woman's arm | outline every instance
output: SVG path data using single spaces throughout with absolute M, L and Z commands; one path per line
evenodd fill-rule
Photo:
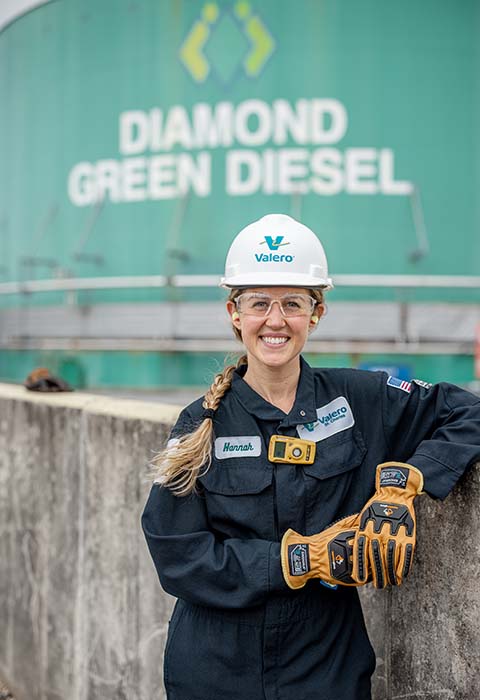
M 387 375 L 383 375 L 382 412 L 385 435 L 390 447 L 389 458 L 407 462 L 420 470 L 424 477 L 424 489 L 432 496 L 442 499 L 446 497 L 465 470 L 480 458 L 480 398 L 450 383 L 441 383 L 433 385 L 421 385 L 412 381 L 409 392 L 389 385 Z
M 261 604 L 271 591 L 287 591 L 288 587 L 283 578 L 280 560 L 280 543 L 257 539 L 243 539 L 231 538 L 219 541 L 209 529 L 203 497 L 193 494 L 182 497 L 174 496 L 168 489 L 154 483 L 142 516 L 142 527 L 162 586 L 167 593 L 201 605 L 225 608 L 240 608 Z

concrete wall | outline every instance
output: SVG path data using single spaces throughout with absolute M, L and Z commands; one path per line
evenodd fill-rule
M 140 528 L 139 517 L 148 491 L 147 462 L 163 440 L 177 412 L 174 408 L 125 400 L 119 401 L 84 395 L 34 395 L 19 387 L 0 385 L 0 673 L 19 700 L 151 700 L 161 697 L 161 657 L 172 598 L 162 594 Z
M 16 386 L 0 385 L 0 673 L 20 700 L 151 700 L 163 698 L 162 653 L 172 599 L 161 592 L 138 521 L 149 487 L 146 464 L 157 447 L 161 444 L 178 409 L 144 402 L 106 399 L 82 394 L 36 395 Z M 414 572 L 402 589 L 385 591 L 363 590 L 364 609 L 378 658 L 374 700 L 473 700 L 480 697 L 479 655 L 480 651 L 479 521 L 480 469 L 472 470 L 446 502 L 438 504 L 425 497 L 419 504 L 420 539 Z

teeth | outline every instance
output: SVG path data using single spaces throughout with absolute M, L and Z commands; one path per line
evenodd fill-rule
M 278 345 L 283 344 L 289 339 L 285 337 L 268 337 L 264 336 L 263 338 L 264 342 L 268 343 L 269 344 L 274 344 Z

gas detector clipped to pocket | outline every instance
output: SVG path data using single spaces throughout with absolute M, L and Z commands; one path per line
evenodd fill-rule
M 278 435 L 273 435 L 270 439 L 268 453 L 268 457 L 269 461 L 279 463 L 304 464 L 313 464 L 315 458 L 316 446 L 315 442 L 297 438 Z

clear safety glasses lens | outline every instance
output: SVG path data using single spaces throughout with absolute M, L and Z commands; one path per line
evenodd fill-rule
M 278 298 L 274 298 L 268 295 L 260 293 L 243 293 L 236 298 L 235 303 L 238 312 L 243 314 L 264 317 L 269 314 L 274 303 L 278 303 L 282 314 L 286 317 L 306 316 L 311 315 L 317 302 L 310 295 L 304 294 L 289 294 Z

